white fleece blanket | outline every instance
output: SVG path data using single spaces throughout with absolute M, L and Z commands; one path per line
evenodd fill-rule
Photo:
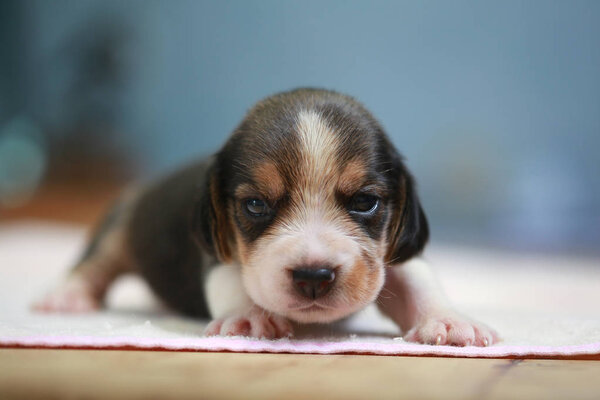
M 335 326 L 307 327 L 300 329 L 299 338 L 270 341 L 245 338 L 203 338 L 201 334 L 206 322 L 181 317 L 161 307 L 141 280 L 135 277 L 126 277 L 120 280 L 109 293 L 107 308 L 100 312 L 82 315 L 41 315 L 29 311 L 30 303 L 60 280 L 76 259 L 85 241 L 85 230 L 81 227 L 32 221 L 25 223 L 0 223 L 0 347 L 128 348 L 167 350 L 313 353 L 355 353 L 409 355 L 434 355 L 480 357 L 564 357 L 587 355 L 600 356 L 600 260 L 546 255 L 529 255 L 435 245 L 429 247 L 425 254 L 431 261 L 448 296 L 457 308 L 495 328 L 504 341 L 488 348 L 416 345 L 402 341 L 393 325 L 370 307 L 356 317 Z

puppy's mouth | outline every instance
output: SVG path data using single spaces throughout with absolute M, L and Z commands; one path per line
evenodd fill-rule
M 350 310 L 346 307 L 342 307 L 331 303 L 327 304 L 323 300 L 319 301 L 312 300 L 314 301 L 293 302 L 287 306 L 284 312 L 282 309 L 282 314 L 297 322 L 304 323 L 328 323 L 339 319 L 349 314 Z
M 330 306 L 317 302 L 313 302 L 309 304 L 299 305 L 295 304 L 288 307 L 289 310 L 292 311 L 310 312 L 330 310 L 335 309 L 335 307 Z

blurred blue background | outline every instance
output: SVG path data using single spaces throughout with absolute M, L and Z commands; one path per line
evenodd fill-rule
M 331 88 L 357 97 L 376 115 L 407 160 L 420 185 L 421 196 L 432 225 L 434 239 L 540 251 L 599 253 L 600 239 L 600 2 L 596 1 L 193 1 L 4 1 L 0 3 L 0 200 L 6 208 L 28 197 L 47 181 L 78 173 L 88 179 L 111 177 L 147 177 L 218 149 L 246 111 L 257 100 L 272 93 L 304 85 Z

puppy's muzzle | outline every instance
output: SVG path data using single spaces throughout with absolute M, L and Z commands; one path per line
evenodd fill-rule
M 319 268 L 300 268 L 292 270 L 292 278 L 295 289 L 303 296 L 314 300 L 327 294 L 333 285 L 336 275 L 334 269 L 326 267 Z

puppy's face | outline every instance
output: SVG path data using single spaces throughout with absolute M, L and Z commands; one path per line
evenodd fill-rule
M 315 90 L 299 90 L 272 96 L 254 107 L 217 157 L 209 179 L 207 194 L 201 210 L 201 228 L 203 243 L 223 261 L 240 263 L 246 291 L 255 303 L 267 310 L 300 322 L 326 322 L 336 320 L 360 309 L 376 298 L 383 284 L 386 263 L 403 261 L 421 250 L 427 238 L 427 224 L 413 190 L 412 180 L 379 125 L 362 106 L 350 98 L 331 92 Z

